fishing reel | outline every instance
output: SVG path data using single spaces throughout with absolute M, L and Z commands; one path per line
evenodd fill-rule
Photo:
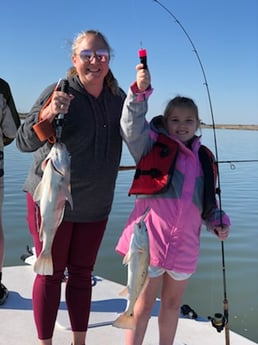
M 227 323 L 227 319 L 223 314 L 219 313 L 215 313 L 214 316 L 214 317 L 209 316 L 208 319 L 211 320 L 212 325 L 215 329 L 216 327 L 217 332 L 221 332 L 224 328 Z

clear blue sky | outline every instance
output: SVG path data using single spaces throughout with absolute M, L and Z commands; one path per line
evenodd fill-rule
M 211 123 L 210 109 L 203 76 L 198 61 L 190 43 L 177 22 L 154 0 L 103 0 L 89 1 L 46 0 L 42 1 L 32 0 L 9 0 L 1 3 L 0 38 L 1 53 L 0 58 L 0 76 L 8 81 L 12 89 L 17 107 L 20 112 L 28 112 L 36 99 L 46 86 L 64 76 L 70 66 L 71 42 L 77 33 L 87 29 L 96 29 L 105 34 L 114 52 L 114 56 L 111 62 L 111 68 L 125 92 L 135 77 L 135 66 L 138 62 L 138 51 L 141 42 L 148 52 L 148 63 L 152 76 L 152 83 L 155 90 L 151 98 L 148 116 L 151 117 L 162 112 L 168 100 L 178 94 L 189 96 L 198 103 L 201 119 L 207 123 Z M 205 70 L 211 97 L 215 122 L 222 123 L 258 124 L 258 0 L 162 0 L 161 3 L 169 9 L 183 26 L 193 41 Z

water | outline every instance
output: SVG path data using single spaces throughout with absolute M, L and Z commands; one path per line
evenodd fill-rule
M 231 217 L 232 227 L 230 237 L 224 244 L 226 283 L 226 291 L 229 304 L 230 328 L 240 334 L 258 343 L 258 331 L 257 327 L 258 313 L 258 188 L 258 162 L 254 163 L 235 163 L 235 169 L 231 169 L 230 164 L 220 164 L 222 199 L 223 207 Z M 5 197 L 3 213 L 6 242 L 5 266 L 21 265 L 20 256 L 25 250 L 27 244 L 31 246 L 32 242 L 27 229 L 25 195 L 21 189 L 31 161 L 31 154 L 18 152 L 14 142 L 5 148 Z M 219 240 L 203 229 L 201 239 L 201 253 L 197 271 L 191 279 L 184 297 L 184 303 L 189 304 L 199 315 L 208 316 L 218 312 L 223 313 L 223 304 L 224 296 L 222 268 L 222 249 Z M 99 254 L 94 273 L 124 284 L 126 280 L 126 268 L 122 265 L 120 256 L 114 252 L 114 248 L 134 202 L 134 198 L 126 196 L 133 176 L 133 171 L 121 171 L 118 177 L 115 198 L 108 226 Z M 217 137 L 219 160 L 237 160 L 258 159 L 258 131 L 228 130 L 216 130 Z M 206 129 L 202 131 L 203 143 L 214 149 L 212 130 Z M 128 152 L 125 148 L 121 165 L 134 164 Z

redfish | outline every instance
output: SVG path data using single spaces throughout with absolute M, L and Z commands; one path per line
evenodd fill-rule
M 68 201 L 72 209 L 73 206 L 70 185 L 70 155 L 65 145 L 65 144 L 57 142 L 52 147 L 48 155 L 42 164 L 43 175 L 41 180 L 35 190 L 33 197 L 34 201 L 39 205 L 40 209 L 41 222 L 39 232 L 40 239 L 43 243 L 41 252 L 34 265 L 34 270 L 37 274 L 44 275 L 53 275 L 53 264 L 51 252 L 53 241 L 58 228 L 63 219 L 66 201 Z
M 114 321 L 113 326 L 118 328 L 131 329 L 135 329 L 135 323 L 133 314 L 135 303 L 143 288 L 148 274 L 149 258 L 149 241 L 147 229 L 144 220 L 145 217 L 149 211 L 149 207 L 142 217 L 139 222 L 134 225 L 134 230 L 130 242 L 129 250 L 124 258 L 123 263 L 128 265 L 127 286 L 120 294 L 122 296 L 128 293 L 128 297 L 126 309 L 118 318 Z

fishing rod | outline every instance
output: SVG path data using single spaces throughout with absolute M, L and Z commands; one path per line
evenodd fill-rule
M 216 162 L 218 163 L 241 163 L 246 162 L 244 163 L 249 162 L 258 162 L 258 160 L 254 159 L 249 159 L 247 160 L 226 160 Z
M 216 162 L 218 163 L 223 163 L 221 164 L 225 163 L 230 164 L 230 166 L 231 170 L 235 170 L 236 168 L 235 164 L 233 163 L 241 163 L 254 162 L 258 162 L 258 160 L 227 160 L 223 161 Z
M 218 150 L 216 134 L 214 117 L 213 110 L 210 93 L 205 71 L 201 60 L 198 52 L 190 36 L 184 27 L 172 12 L 158 0 L 152 0 L 155 2 L 172 17 L 182 30 L 190 43 L 192 47 L 198 61 L 199 65 L 201 69 L 204 80 L 204 84 L 207 92 L 212 122 L 213 134 L 215 150 L 215 157 L 217 162 L 219 161 L 218 156 Z M 224 309 L 224 316 L 219 313 L 215 313 L 214 318 L 211 318 L 212 324 L 217 330 L 219 333 L 225 326 L 225 341 L 226 345 L 230 345 L 229 329 L 228 310 L 228 302 L 226 284 L 226 279 L 225 256 L 224 243 L 225 242 L 221 241 L 222 266 L 223 281 L 224 299 L 223 303 Z M 221 200 L 220 179 L 219 169 L 217 163 L 218 179 L 218 188 L 217 192 L 219 201 L 220 217 L 220 222 L 222 225 L 222 204 Z
M 241 163 L 254 162 L 258 162 L 258 160 L 252 159 L 248 160 L 225 160 L 217 161 L 214 163 L 223 164 L 230 164 L 230 167 L 232 170 L 236 168 L 234 164 L 235 163 Z M 119 171 L 123 171 L 134 170 L 136 169 L 136 165 L 120 165 L 119 170 Z

